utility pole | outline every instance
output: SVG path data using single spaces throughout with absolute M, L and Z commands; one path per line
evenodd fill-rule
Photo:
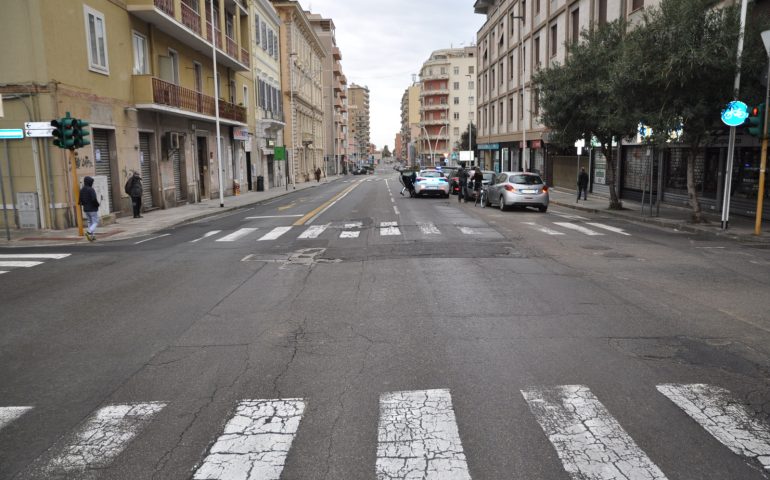
M 221 138 L 219 110 L 219 86 L 217 68 L 217 58 L 216 35 L 214 11 L 214 0 L 211 0 L 210 8 L 212 23 L 212 47 L 214 84 L 215 90 L 214 94 L 215 100 L 216 138 L 218 167 L 219 187 L 220 207 L 224 207 L 224 185 L 221 150 Z
M 770 30 L 762 31 L 761 35 L 768 57 L 768 77 L 767 79 L 764 115 L 764 121 L 762 131 L 762 141 L 760 165 L 759 176 L 759 182 L 754 235 L 761 236 L 761 227 L 765 187 L 768 140 L 768 126 L 770 115 L 770 81 Z

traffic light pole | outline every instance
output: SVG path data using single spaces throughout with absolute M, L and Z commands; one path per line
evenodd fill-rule
M 68 154 L 70 161 L 73 180 L 73 196 L 75 200 L 75 215 L 78 228 L 78 236 L 84 236 L 83 217 L 80 206 L 79 192 L 80 190 L 77 175 L 77 169 L 76 165 L 75 152 L 73 149 L 69 149 Z
M 766 93 L 764 115 L 762 131 L 762 139 L 761 156 L 759 174 L 759 187 L 758 192 L 754 235 L 761 236 L 761 229 L 765 184 L 767 156 L 768 140 L 768 120 L 770 109 L 770 78 L 770 61 L 768 64 L 768 80 L 766 88 Z

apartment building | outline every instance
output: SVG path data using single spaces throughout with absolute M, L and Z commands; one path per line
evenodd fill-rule
M 411 164 L 415 161 L 417 148 L 417 143 L 420 136 L 420 94 L 421 88 L 420 83 L 415 82 L 405 90 L 401 100 L 401 128 L 400 133 L 402 138 L 401 145 L 401 149 L 398 151 L 402 160 L 407 161 Z
M 435 50 L 427 61 L 423 63 L 420 74 L 420 121 L 419 150 L 423 161 L 430 165 L 446 164 L 457 156 L 451 154 L 457 150 L 461 135 L 473 121 L 476 102 L 475 89 L 476 50 L 473 46 L 464 48 Z
M 370 93 L 368 87 L 358 85 L 354 83 L 348 87 L 349 131 L 349 151 L 355 163 L 360 164 L 361 162 L 368 163 L 370 152 Z
M 278 13 L 281 20 L 279 39 L 281 47 L 280 56 L 284 111 L 288 112 L 290 128 L 284 131 L 284 139 L 288 150 L 289 176 L 290 183 L 305 182 L 310 181 L 316 168 L 324 168 L 323 156 L 325 148 L 323 82 L 323 66 L 325 59 L 331 52 L 327 52 L 310 21 L 309 15 L 296 0 L 272 0 L 273 5 Z
M 286 161 L 275 161 L 275 146 L 283 146 L 283 133 L 286 126 L 281 89 L 281 65 L 280 61 L 281 45 L 279 39 L 280 19 L 275 9 L 269 0 L 249 0 L 253 25 L 251 39 L 253 86 L 256 108 L 256 131 L 247 156 L 247 186 L 249 190 L 267 190 L 285 185 L 287 174 Z
M 323 68 L 324 127 L 325 142 L 324 161 L 326 174 L 337 174 L 341 172 L 347 156 L 347 115 L 345 101 L 347 94 L 346 89 L 347 79 L 343 73 L 341 63 L 342 55 L 336 41 L 336 32 L 334 22 L 317 14 L 310 14 L 310 21 L 327 52 L 332 53 L 324 59 Z
M 243 177 L 246 144 L 254 115 L 250 70 L 249 11 L 240 1 L 220 0 L 209 0 L 127 0 L 121 3 L 107 0 L 73 0 L 65 2 L 6 2 L 0 24 L 6 38 L 14 38 L 14 47 L 0 50 L 0 92 L 4 99 L 4 118 L 0 118 L 1 128 L 21 128 L 27 121 L 48 122 L 67 113 L 90 122 L 91 144 L 77 151 L 76 172 L 70 172 L 67 152 L 54 147 L 50 138 L 25 138 L 10 143 L 3 178 L 8 196 L 9 223 L 21 228 L 18 207 L 30 201 L 37 205 L 36 215 L 23 226 L 60 229 L 76 225 L 75 184 L 87 175 L 94 177 L 101 204 L 101 216 L 120 216 L 131 211 L 130 200 L 122 189 L 127 177 L 136 171 L 144 178 L 146 208 L 167 208 L 233 194 Z M 218 169 L 216 111 L 219 106 L 222 169 Z

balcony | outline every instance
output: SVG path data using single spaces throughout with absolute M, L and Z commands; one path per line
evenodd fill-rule
M 449 119 L 427 119 L 429 120 L 424 120 L 420 122 L 421 125 L 428 126 L 440 126 L 447 125 L 449 121 L 447 120 Z
M 430 96 L 445 96 L 449 95 L 449 89 L 447 88 L 443 88 L 441 89 L 440 89 L 421 90 L 420 95 L 421 97 Z
M 337 46 L 333 47 L 333 55 L 334 59 L 338 61 L 342 59 L 341 51 Z
M 203 20 L 199 12 L 195 10 L 196 1 L 190 0 L 181 1 L 179 10 L 175 6 L 179 0 L 126 0 L 128 12 L 146 22 L 152 24 L 158 29 L 181 43 L 199 52 L 207 57 L 212 58 L 212 30 L 210 19 L 206 18 L 206 35 L 203 34 Z M 243 48 L 234 41 L 234 47 L 229 44 L 224 48 L 221 30 L 216 29 L 216 46 L 220 51 L 217 55 L 217 62 L 236 71 L 250 71 L 248 50 Z
M 422 105 L 420 108 L 421 111 L 427 111 L 444 110 L 448 110 L 449 106 L 448 104 L 425 104 L 427 105 Z
M 421 75 L 421 79 L 423 81 L 436 80 L 448 80 L 449 78 L 449 74 L 447 73 L 434 73 L 432 74 Z
M 341 63 L 339 61 L 335 61 L 333 67 L 333 71 L 336 75 L 337 74 L 341 75 L 342 73 Z
M 135 75 L 132 82 L 134 98 L 137 109 L 162 112 L 192 118 L 214 121 L 216 116 L 214 97 L 208 96 L 190 89 L 179 86 L 148 75 Z M 247 117 L 246 108 L 219 100 L 220 120 L 224 123 L 232 125 L 246 125 Z

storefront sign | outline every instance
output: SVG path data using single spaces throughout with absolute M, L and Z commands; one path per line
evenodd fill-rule
M 277 161 L 285 161 L 286 159 L 286 147 L 284 146 L 278 146 L 274 148 L 274 160 Z
M 247 127 L 234 127 L 233 130 L 233 139 L 235 140 L 239 140 L 243 141 L 248 140 L 249 136 L 249 131 Z
M 498 150 L 499 148 L 499 144 L 497 143 L 492 143 L 488 144 L 478 144 L 477 147 L 480 150 Z

